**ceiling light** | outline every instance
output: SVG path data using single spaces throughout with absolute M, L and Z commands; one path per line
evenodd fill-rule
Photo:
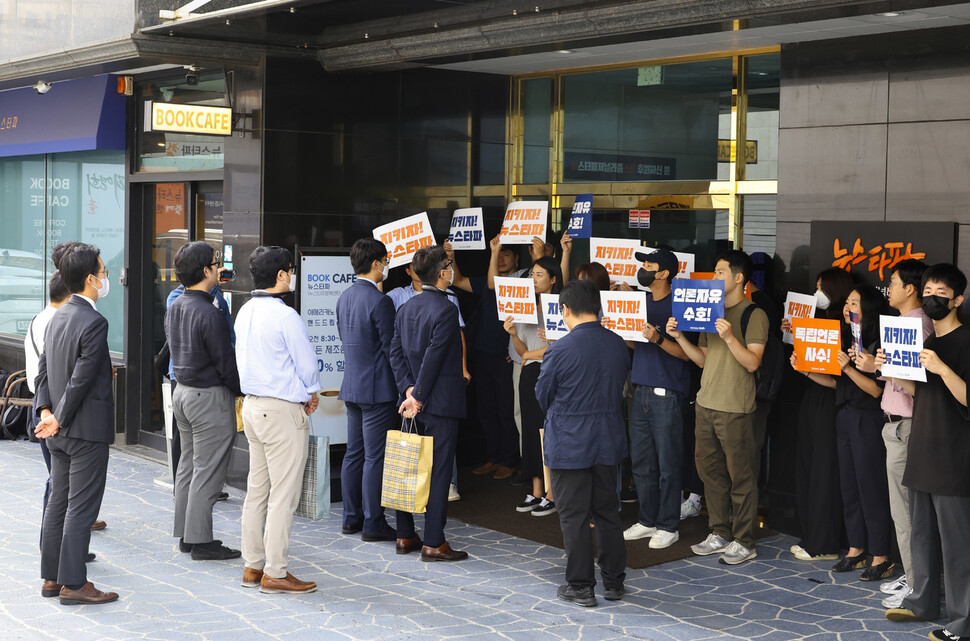
M 49 92 L 52 87 L 52 82 L 46 82 L 42 80 L 38 80 L 33 86 L 33 88 L 38 94 L 43 95 Z
M 883 12 L 875 14 L 876 16 L 883 17 L 891 18 L 903 16 L 903 12 L 890 11 L 888 12 Z
M 563 50 L 558 50 L 557 53 L 562 54 L 570 54 L 575 53 L 575 50 L 565 49 L 561 49 Z

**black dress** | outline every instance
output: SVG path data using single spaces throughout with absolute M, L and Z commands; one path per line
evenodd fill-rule
M 802 538 L 798 544 L 812 556 L 838 553 L 841 547 L 843 527 L 843 515 L 836 436 L 836 423 L 835 390 L 809 381 L 800 405 L 797 438 L 796 472 L 796 494 L 798 515 L 802 531 Z

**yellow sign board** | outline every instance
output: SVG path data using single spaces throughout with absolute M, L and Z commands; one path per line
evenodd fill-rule
M 718 162 L 731 162 L 732 141 L 727 139 L 718 140 L 717 158 Z M 747 140 L 745 146 L 745 164 L 756 164 L 758 160 L 758 150 L 757 141 Z
M 194 133 L 226 136 L 231 135 L 232 113 L 231 108 L 187 105 L 150 102 L 146 102 L 145 115 L 145 131 L 161 131 Z

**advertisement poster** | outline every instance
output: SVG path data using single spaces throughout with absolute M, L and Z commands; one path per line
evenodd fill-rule
M 494 277 L 494 281 L 499 319 L 503 323 L 508 316 L 513 316 L 513 322 L 536 325 L 538 321 L 534 283 L 530 278 L 522 278 Z
M 432 246 L 436 244 L 426 211 L 418 214 L 377 227 L 373 231 L 373 237 L 384 243 L 388 250 L 389 269 L 410 263 L 414 254 L 421 248 Z
M 455 210 L 451 222 L 450 232 L 447 240 L 451 242 L 454 250 L 481 250 L 486 248 L 484 233 L 482 207 Z
M 303 256 L 300 261 L 300 315 L 306 325 L 319 370 L 321 387 L 319 407 L 310 417 L 311 434 L 329 437 L 331 445 L 347 443 L 347 424 L 344 403 L 337 398 L 342 383 L 345 364 L 343 346 L 340 340 L 336 320 L 336 304 L 341 293 L 355 282 L 356 278 L 348 256 Z
M 685 279 L 689 279 L 695 268 L 695 255 L 691 253 L 676 252 L 672 252 L 678 260 L 679 266 L 679 271 L 676 278 Z
M 783 342 L 793 345 L 792 322 L 794 318 L 814 318 L 816 307 L 816 300 L 815 296 L 802 294 L 793 292 L 788 292 L 784 307 L 784 315 L 782 323 L 783 335 Z
M 837 357 L 841 344 L 841 321 L 834 319 L 794 318 L 792 322 L 793 326 L 793 338 L 794 350 L 797 360 L 796 370 L 841 376 L 841 369 Z
M 593 198 L 593 194 L 581 194 L 576 197 L 571 214 L 568 230 L 570 237 L 575 238 L 591 238 L 591 215 Z
M 500 232 L 500 242 L 504 245 L 518 244 L 531 245 L 535 236 L 546 240 L 546 226 L 548 207 L 547 201 L 521 201 L 509 203 Z
M 559 304 L 559 295 L 555 294 L 540 294 L 540 302 L 542 310 L 543 326 L 548 341 L 557 340 L 564 337 L 568 332 L 568 328 L 563 320 Z
M 637 289 L 638 283 L 636 275 L 641 263 L 635 258 L 635 252 L 643 250 L 640 240 L 590 237 L 590 261 L 602 264 L 606 269 L 610 277 L 611 282 L 625 283 Z
M 919 354 L 923 347 L 923 331 L 921 318 L 895 317 L 880 315 L 880 329 L 881 347 L 885 355 L 886 361 L 881 368 L 881 374 L 885 377 L 926 382 L 926 371 L 919 363 Z
M 643 342 L 648 342 L 642 334 L 646 320 L 646 292 L 642 291 L 600 291 L 603 318 L 608 319 L 608 328 L 625 340 Z
M 719 280 L 707 280 L 677 279 L 672 282 L 672 315 L 678 322 L 677 331 L 691 331 L 716 333 L 715 323 L 716 319 L 724 317 L 724 282 Z

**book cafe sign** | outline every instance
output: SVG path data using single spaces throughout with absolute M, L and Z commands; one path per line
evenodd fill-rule
M 231 108 L 162 103 L 147 101 L 145 105 L 145 132 L 177 132 L 227 136 L 231 135 L 232 113 Z

